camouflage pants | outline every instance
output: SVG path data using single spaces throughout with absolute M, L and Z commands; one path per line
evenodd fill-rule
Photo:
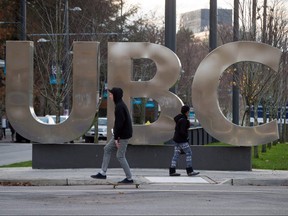
M 188 142 L 184 142 L 186 143 L 175 143 L 174 150 L 174 154 L 171 163 L 171 168 L 176 168 L 177 162 L 179 158 L 180 153 L 181 155 L 181 150 L 185 153 L 186 159 L 186 167 L 192 167 L 192 151 L 190 147 Z

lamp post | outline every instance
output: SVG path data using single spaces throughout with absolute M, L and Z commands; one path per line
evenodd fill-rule
M 210 0 L 210 10 L 209 23 L 210 27 L 209 34 L 209 45 L 210 51 L 214 50 L 217 46 L 217 12 L 217 0 Z
M 237 86 L 236 77 L 238 73 L 238 69 L 237 65 L 234 66 L 235 70 L 233 74 L 233 78 L 232 97 L 232 119 L 233 123 L 239 125 L 239 87 Z M 239 0 L 234 0 L 234 18 L 233 37 L 233 41 L 238 41 L 239 39 Z
M 69 43 L 69 1 L 67 0 L 65 0 L 64 19 L 64 28 L 65 26 L 64 32 L 65 36 L 64 37 L 64 50 L 65 54 L 64 63 L 64 73 L 63 75 L 66 82 L 65 84 L 67 85 L 69 69 L 69 52 L 70 48 Z M 68 92 L 64 99 L 64 115 L 68 115 L 69 113 L 69 104 L 70 96 L 69 92 Z
M 165 3 L 165 46 L 170 49 L 174 52 L 176 51 L 176 0 L 166 0 Z
M 21 27 L 20 40 L 26 40 L 27 36 L 26 38 L 26 0 L 21 0 L 20 4 L 21 18 L 20 16 Z
M 64 75 L 64 80 L 68 80 L 69 73 L 70 57 L 70 51 L 69 34 L 70 36 L 69 29 L 69 11 L 79 11 L 83 10 L 79 7 L 69 8 L 69 0 L 65 0 L 64 19 L 64 36 L 64 50 L 65 54 L 64 61 L 64 72 L 63 77 Z M 70 93 L 68 92 L 64 99 L 64 115 L 68 115 L 69 114 L 70 106 Z M 67 81 L 66 84 L 67 86 Z
M 165 46 L 174 52 L 176 52 L 176 0 L 165 0 Z M 175 84 L 174 86 L 170 88 L 170 91 L 174 93 L 175 93 Z

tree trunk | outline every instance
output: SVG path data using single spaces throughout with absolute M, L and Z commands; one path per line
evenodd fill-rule
M 272 145 L 272 142 L 271 142 L 267 144 L 268 149 L 271 149 Z
M 257 0 L 253 0 L 252 7 L 252 40 L 255 41 L 256 41 L 256 16 L 257 4 Z
M 264 153 L 267 151 L 267 145 L 265 144 L 264 143 L 261 147 L 261 152 Z
M 258 147 L 259 146 L 255 146 L 253 147 L 254 151 L 254 158 L 259 158 Z
M 262 33 L 262 37 L 261 41 L 264 43 L 265 43 L 267 38 L 266 36 L 266 32 L 267 18 L 267 0 L 264 0 L 263 11 L 263 26 Z
M 258 124 L 258 104 L 255 103 L 254 110 L 254 124 L 252 125 L 257 126 Z M 254 146 L 254 158 L 259 158 L 258 147 L 259 146 Z

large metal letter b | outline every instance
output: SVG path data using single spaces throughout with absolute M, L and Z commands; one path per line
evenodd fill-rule
M 143 97 L 147 98 L 151 98 L 158 102 L 160 109 L 160 115 L 156 121 L 149 125 L 134 125 L 133 127 L 134 133 L 130 143 L 137 144 L 163 144 L 163 142 L 172 138 L 175 124 L 173 118 L 179 112 L 182 105 L 182 102 L 179 97 L 169 91 L 169 88 L 175 84 L 180 74 L 180 62 L 177 56 L 172 51 L 165 47 L 160 45 L 143 42 L 135 43 L 109 43 L 108 52 L 108 88 L 117 87 L 121 87 L 124 92 L 124 100 L 129 108 L 131 103 L 131 98 Z M 150 81 L 132 81 L 132 59 L 138 59 L 141 58 L 149 58 L 155 62 L 157 69 L 155 76 Z M 112 121 L 113 105 L 111 105 L 111 101 L 109 101 L 108 106 L 109 124 L 107 125 L 111 128 L 113 122 Z

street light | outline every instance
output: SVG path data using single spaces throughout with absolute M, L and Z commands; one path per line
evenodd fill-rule
M 79 7 L 75 7 L 73 8 L 69 8 L 70 11 L 81 11 L 83 10 Z
M 36 41 L 39 43 L 44 43 L 49 42 L 51 41 L 44 38 L 41 38 Z
M 0 24 L 20 24 L 20 22 L 11 22 L 7 21 L 9 22 L 4 21 L 0 21 Z

